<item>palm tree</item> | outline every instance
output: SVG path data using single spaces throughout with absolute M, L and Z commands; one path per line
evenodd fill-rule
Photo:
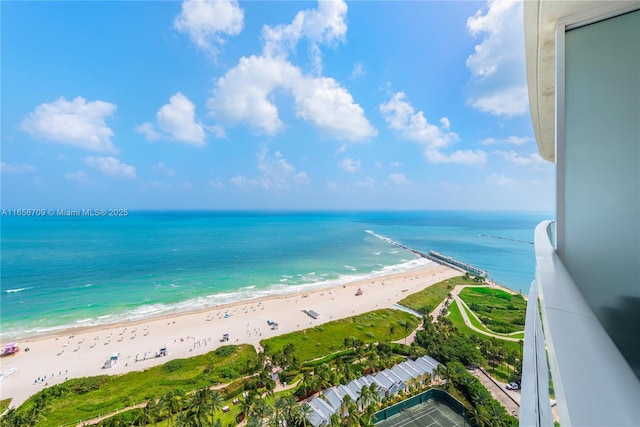
M 491 425 L 498 427 L 505 427 L 509 425 L 508 417 L 506 412 L 502 406 L 496 402 L 492 402 L 487 408 L 487 412 L 491 420 Z
M 342 418 L 339 412 L 334 412 L 331 416 L 329 420 L 329 427 L 338 427 L 342 426 Z
M 480 405 L 472 409 L 467 412 L 469 415 L 469 420 L 473 426 L 474 422 L 477 427 L 489 427 L 493 425 L 491 418 L 488 413 L 485 407 Z
M 288 409 L 288 405 L 286 397 L 279 397 L 275 402 L 273 406 L 273 412 L 272 425 L 277 427 L 283 425 L 285 417 L 285 413 Z
M 220 392 L 216 390 L 214 391 L 207 389 L 209 391 L 208 396 L 208 405 L 211 410 L 211 419 L 213 423 L 215 416 L 215 412 L 222 409 L 223 404 L 224 400 Z
M 309 423 L 309 419 L 313 411 L 312 410 L 309 404 L 305 402 L 299 405 L 295 405 L 292 412 L 292 420 L 295 425 L 299 427 L 299 426 L 306 427 Z
M 166 412 L 167 416 L 167 426 L 171 425 L 173 421 L 173 415 L 182 409 L 182 397 L 178 391 L 171 390 L 162 397 L 159 402 L 160 407 Z
M 247 419 L 246 427 L 262 427 L 263 424 L 262 423 L 260 419 L 256 417 L 251 417 Z
M 367 407 L 371 402 L 373 398 L 372 397 L 372 393 L 368 386 L 367 385 L 363 385 L 360 391 L 360 393 L 356 401 L 356 402 L 361 410 Z
M 248 420 L 249 415 L 253 410 L 253 406 L 255 405 L 257 396 L 256 392 L 252 391 L 241 401 L 240 411 L 245 420 Z
M 189 407 L 187 411 L 187 418 L 192 426 L 196 427 L 205 426 L 207 418 L 208 400 L 208 388 L 204 388 L 198 390 L 194 393 L 190 402 Z
M 267 404 L 264 399 L 259 399 L 255 404 L 253 408 L 253 413 L 261 422 L 272 414 L 273 408 Z

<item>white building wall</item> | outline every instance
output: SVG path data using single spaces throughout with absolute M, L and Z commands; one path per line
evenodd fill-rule
M 558 199 L 557 250 L 566 268 L 602 324 L 640 377 L 640 253 L 640 10 L 567 31 L 564 42 L 564 93 L 561 85 L 559 95 L 560 104 L 564 103 L 564 119 L 560 116 L 557 139 Z

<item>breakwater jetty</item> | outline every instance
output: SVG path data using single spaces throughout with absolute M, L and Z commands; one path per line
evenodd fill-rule
M 535 243 L 531 241 L 527 241 L 516 239 L 504 237 L 493 235 L 480 233 L 479 236 L 483 237 L 487 237 L 497 239 L 515 242 L 528 244 L 532 245 Z
M 448 256 L 441 254 L 435 251 L 429 251 L 428 258 L 434 261 L 439 263 L 443 263 L 450 266 L 459 268 L 479 276 L 487 278 L 488 274 L 487 272 L 478 268 L 465 263 Z
M 426 258 L 435 262 L 465 271 L 483 277 L 488 277 L 488 272 L 458 260 L 449 256 L 444 255 L 435 251 L 431 251 L 427 254 L 412 248 L 406 246 L 387 237 L 377 234 L 370 230 L 364 230 L 368 233 L 388 243 L 411 252 L 420 257 Z

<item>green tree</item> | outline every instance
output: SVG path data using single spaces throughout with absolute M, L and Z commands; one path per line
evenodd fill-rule
M 160 399 L 159 404 L 162 409 L 167 415 L 167 426 L 172 425 L 173 421 L 173 415 L 177 413 L 182 409 L 183 405 L 183 392 L 175 390 L 172 390 L 168 392 Z
M 223 404 L 224 400 L 220 392 L 216 390 L 213 391 L 209 389 L 206 390 L 210 391 L 207 393 L 208 401 L 208 405 L 211 410 L 211 419 L 213 423 L 215 416 L 215 412 L 222 409 Z

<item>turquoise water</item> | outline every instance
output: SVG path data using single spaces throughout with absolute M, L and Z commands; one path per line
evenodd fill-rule
M 435 250 L 488 271 L 490 278 L 512 289 L 527 292 L 534 273 L 533 230 L 537 223 L 551 216 L 540 213 L 468 212 L 267 213 L 262 212 L 132 212 L 125 218 L 2 217 L 1 304 L 2 340 L 49 332 L 72 326 L 85 326 L 154 316 L 212 306 L 252 298 L 332 285 L 393 272 L 407 271 L 425 265 L 426 261 L 371 234 L 368 230 L 424 252 Z

